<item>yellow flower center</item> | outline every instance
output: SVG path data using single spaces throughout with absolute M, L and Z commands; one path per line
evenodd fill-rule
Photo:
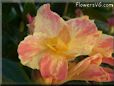
M 57 37 L 52 37 L 54 38 L 49 38 L 45 40 L 45 45 L 52 51 L 56 52 L 57 53 L 61 53 L 67 50 L 68 49 L 67 44 L 64 43 L 62 39 L 61 41 L 61 39 Z

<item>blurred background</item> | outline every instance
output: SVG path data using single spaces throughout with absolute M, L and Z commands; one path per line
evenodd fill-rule
M 25 36 L 29 35 L 28 34 L 28 30 L 27 26 L 28 22 L 27 18 L 27 14 L 29 14 L 34 17 L 36 14 L 37 10 L 40 6 L 44 4 L 45 3 L 2 3 L 2 58 L 3 56 L 2 63 L 2 76 L 2 84 L 23 84 L 34 83 L 31 78 L 31 71 L 33 70 L 20 64 L 20 62 L 18 58 L 17 49 L 19 42 L 23 40 Z M 110 7 L 104 8 L 90 8 L 92 7 L 84 8 L 80 8 L 75 6 L 75 3 L 51 3 L 50 2 L 52 11 L 53 11 L 59 14 L 65 20 L 72 19 L 70 18 L 78 17 L 83 15 L 87 15 L 91 18 L 89 19 L 94 19 L 95 23 L 98 28 L 99 29 L 103 31 L 103 33 L 111 35 L 114 35 L 114 8 Z M 81 81 L 70 81 L 65 83 L 66 84 L 87 84 L 85 85 L 92 84 L 99 84 L 97 85 L 111 84 L 110 82 L 108 83 L 98 83 Z

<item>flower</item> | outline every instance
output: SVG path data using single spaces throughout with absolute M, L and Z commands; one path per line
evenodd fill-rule
M 79 17 L 83 16 L 83 13 L 81 9 L 79 8 L 78 7 L 75 11 L 76 16 Z
M 109 26 L 114 26 L 114 17 L 110 17 L 107 21 Z
M 40 7 L 34 20 L 34 30 L 33 34 L 28 35 L 24 40 L 19 43 L 18 50 L 19 58 L 22 64 L 29 67 L 33 69 L 36 69 L 40 71 L 42 77 L 47 84 L 63 83 L 64 81 L 71 80 L 84 80 L 89 81 L 87 80 L 94 81 L 100 81 L 98 82 L 106 81 L 110 81 L 114 80 L 110 74 L 112 74 L 113 73 L 109 71 L 107 73 L 106 71 L 111 69 L 103 69 L 100 65 L 102 62 L 110 64 L 113 60 L 111 56 L 112 52 L 113 52 L 112 45 L 113 40 L 111 36 L 105 35 L 100 31 L 98 31 L 96 26 L 94 23 L 94 21 L 89 19 L 88 16 L 84 16 L 77 18 L 71 19 L 67 21 L 64 21 L 59 15 L 54 12 L 53 13 L 50 9 L 50 5 L 48 4 L 44 4 L 44 5 Z M 89 55 L 85 59 L 77 63 L 71 62 L 72 60 L 81 55 Z M 110 59 L 109 61 L 105 61 L 105 59 Z M 108 42 L 106 41 L 109 40 Z
M 114 34 L 114 16 L 111 17 L 107 19 L 107 23 L 109 27 L 111 35 L 112 34 Z
M 113 76 L 114 71 L 112 70 L 110 68 L 108 68 L 100 66 L 101 64 L 102 63 L 107 63 L 104 61 L 102 62 L 102 58 L 103 58 L 100 54 L 96 54 L 96 55 L 85 58 L 84 60 L 76 64 L 75 62 L 74 64 L 71 68 L 70 66 L 68 77 L 68 80 L 82 80 L 89 81 L 104 82 L 109 82 L 113 80 L 114 80 L 114 74 Z M 111 72 L 112 71 L 112 73 L 108 73 L 105 69 L 105 68 L 108 69 L 110 69 Z M 72 62 L 70 65 L 73 64 Z M 113 61 L 114 63 L 114 58 Z
M 32 34 L 33 34 L 34 30 L 34 17 L 33 17 L 29 14 L 27 14 L 27 19 L 29 24 L 27 25 L 29 29 L 29 33 Z

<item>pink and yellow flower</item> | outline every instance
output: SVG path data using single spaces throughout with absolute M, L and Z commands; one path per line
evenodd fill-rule
M 113 70 L 112 70 L 108 68 L 104 68 L 100 66 L 102 62 L 112 65 L 114 60 L 112 57 L 113 49 L 113 40 L 112 36 L 109 36 L 104 34 L 103 35 L 101 31 L 98 31 L 96 26 L 94 23 L 94 21 L 89 19 L 88 16 L 83 16 L 79 18 L 76 18 L 65 21 L 57 14 L 56 13 L 51 11 L 50 9 L 50 5 L 48 4 L 44 4 L 46 5 L 41 6 L 38 11 L 36 16 L 34 19 L 34 30 L 33 34 L 28 35 L 24 40 L 19 43 L 18 50 L 19 58 L 22 64 L 31 68 L 39 70 L 45 82 L 49 84 L 62 83 L 65 81 L 70 80 L 76 80 L 95 81 L 102 82 L 114 80 Z M 70 62 L 73 60 L 78 56 L 80 56 L 81 55 L 88 55 L 88 57 L 81 61 L 77 63 L 75 62 Z

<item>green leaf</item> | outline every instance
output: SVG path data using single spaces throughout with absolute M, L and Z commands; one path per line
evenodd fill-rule
M 95 23 L 98 28 L 98 29 L 103 31 L 103 33 L 108 34 L 109 33 L 109 29 L 107 24 L 104 22 L 99 20 L 95 20 Z
M 27 84 L 32 82 L 26 74 L 24 70 L 21 65 L 22 64 L 17 63 L 7 59 L 2 59 L 2 84 Z
M 23 12 L 25 16 L 29 13 L 33 16 L 35 16 L 37 11 L 36 8 L 35 4 L 33 3 L 25 3 L 23 8 L 24 12 Z
M 89 85 L 90 85 L 90 83 L 85 81 L 75 80 L 71 80 L 73 81 L 69 81 L 62 84 L 65 85 L 86 85 L 84 86 Z
M 82 12 L 83 10 L 84 15 L 88 15 L 91 19 L 96 19 L 104 21 L 106 21 L 108 17 L 109 18 L 110 17 L 112 13 L 111 8 L 107 9 L 105 8 L 101 8 L 97 7 L 93 8 L 89 7 L 91 8 L 82 8 Z
M 63 16 L 67 16 L 72 18 L 75 18 L 76 16 L 75 12 L 76 8 L 75 3 L 71 4 L 73 3 L 69 3 L 67 4 L 68 8 L 67 6 L 68 9 L 67 10 L 66 15 Z

